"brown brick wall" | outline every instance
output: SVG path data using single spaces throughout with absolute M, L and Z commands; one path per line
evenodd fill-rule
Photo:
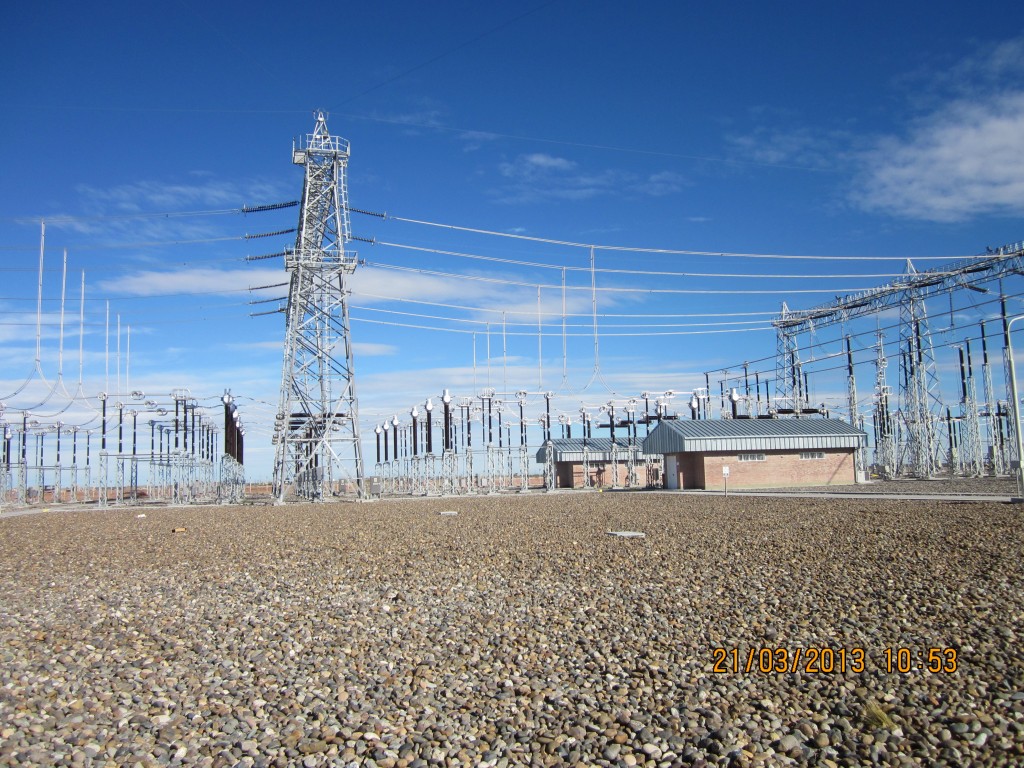
M 679 488 L 696 488 L 703 487 L 708 490 L 724 490 L 722 467 L 727 465 L 730 469 L 728 484 L 729 489 L 768 487 L 792 487 L 822 485 L 846 485 L 855 483 L 853 450 L 823 451 L 824 459 L 805 460 L 799 458 L 799 452 L 765 452 L 765 462 L 740 462 L 736 453 L 679 454 L 680 479 Z

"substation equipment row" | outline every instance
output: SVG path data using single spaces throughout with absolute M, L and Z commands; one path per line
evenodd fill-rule
M 217 425 L 213 410 L 200 405 L 186 390 L 174 390 L 166 404 L 147 399 L 138 391 L 119 397 L 103 393 L 99 394 L 98 427 L 70 425 L 58 420 L 45 423 L 30 412 L 21 412 L 21 419 L 4 421 L 0 412 L 0 508 L 7 506 L 78 504 L 92 503 L 102 507 L 158 502 L 179 503 L 208 502 L 232 503 L 241 501 L 244 484 L 244 429 L 235 400 L 228 392 L 223 395 L 223 427 Z

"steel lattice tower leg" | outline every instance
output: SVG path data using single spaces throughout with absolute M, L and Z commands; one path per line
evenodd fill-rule
M 926 310 L 923 302 L 912 292 L 901 305 L 901 393 L 902 415 L 907 427 L 906 452 L 911 475 L 920 478 L 930 477 L 938 468 L 940 461 L 937 451 L 941 451 L 941 437 L 937 426 L 941 419 L 935 412 L 941 405 L 938 398 L 939 389 Z M 908 262 L 908 273 L 914 273 L 913 266 Z
M 850 336 L 846 336 L 845 341 L 848 366 L 848 400 L 849 422 L 853 427 L 858 427 L 860 423 L 860 418 L 858 410 L 858 400 Z M 855 477 L 858 483 L 865 469 L 865 447 L 863 443 L 854 453 Z
M 896 462 L 893 430 L 894 425 L 889 406 L 892 388 L 887 385 L 885 372 L 888 365 L 884 350 L 884 337 L 879 331 L 876 364 L 875 413 L 875 463 L 877 472 L 885 479 L 894 478 Z
M 349 154 L 349 142 L 328 133 L 324 113 L 318 113 L 313 133 L 306 136 L 305 144 L 293 149 L 293 162 L 306 168 L 295 249 L 285 256 L 289 284 L 280 403 L 275 429 L 275 494 L 282 502 L 290 486 L 302 497 L 320 502 L 339 490 L 336 484 L 352 479 L 359 499 L 365 497 L 364 478 L 352 346 L 349 328 L 347 277 L 356 269 L 356 253 L 344 249 L 351 239 L 347 195 L 346 171 Z
M 775 406 L 777 410 L 790 411 L 799 418 L 805 398 L 802 379 L 797 340 L 796 335 L 787 327 L 786 320 L 790 310 L 784 301 L 779 320 L 775 322 L 777 339 L 775 390 Z
M 529 464 L 527 447 L 524 445 L 520 447 L 519 459 L 520 487 L 520 491 L 528 491 L 529 487 Z
M 549 440 L 545 445 L 545 460 L 544 464 L 545 480 L 545 490 L 550 491 L 554 490 L 556 486 L 555 475 L 555 468 L 553 448 L 552 442 Z
M 991 462 L 991 468 L 993 475 L 998 476 L 1004 473 L 1003 455 L 999 439 L 998 404 L 994 396 L 992 374 L 986 350 L 983 365 L 983 380 L 986 418 L 986 433 L 989 457 Z

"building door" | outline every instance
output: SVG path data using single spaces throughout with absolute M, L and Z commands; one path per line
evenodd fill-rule
M 680 487 L 679 479 L 678 456 L 671 453 L 671 455 L 665 455 L 665 476 L 664 480 L 666 489 L 673 490 L 678 490 Z

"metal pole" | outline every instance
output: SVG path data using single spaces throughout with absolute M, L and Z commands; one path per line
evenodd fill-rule
M 1024 315 L 1018 315 L 1008 320 L 1006 327 L 1006 341 L 1008 353 L 1008 363 L 1010 378 L 1012 405 L 1014 417 L 1014 437 L 1017 450 L 1017 464 L 1015 474 L 1017 485 L 1017 494 L 1019 498 L 1022 494 L 1022 488 L 1024 488 L 1024 473 L 1021 460 L 1024 455 L 1024 444 L 1022 444 L 1022 435 L 1020 421 L 1020 405 L 1016 377 L 1013 350 L 1011 340 L 1011 332 L 1013 323 L 1023 318 Z
M 451 432 L 452 428 L 450 408 L 451 398 L 448 390 L 444 390 L 442 396 L 442 400 L 444 408 L 444 426 L 443 449 L 446 452 L 452 448 L 452 437 Z
M 432 417 L 433 405 L 432 400 L 428 398 L 424 405 L 426 413 L 426 421 L 425 425 L 426 431 L 426 450 L 428 455 L 433 455 L 432 434 Z
M 550 404 L 552 393 L 548 392 L 544 394 L 545 402 L 545 414 L 546 418 L 545 423 L 545 442 L 550 442 L 551 438 L 550 431 Z

